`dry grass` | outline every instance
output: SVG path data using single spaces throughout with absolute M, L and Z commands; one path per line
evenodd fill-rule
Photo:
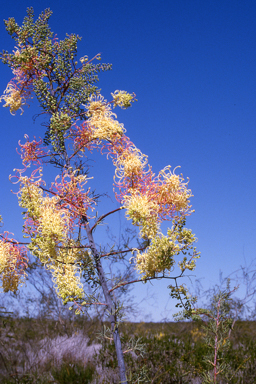
M 0 382 L 4 384 L 87 384 L 119 384 L 118 372 L 114 344 L 106 340 L 101 340 L 102 345 L 96 335 L 101 329 L 100 322 L 91 322 L 81 319 L 77 322 L 63 322 L 41 319 L 10 319 L 4 321 L 0 330 Z M 133 378 L 130 383 L 134 384 L 138 382 L 134 378 L 146 368 L 149 384 L 199 384 L 203 382 L 197 376 L 204 367 L 202 362 L 205 351 L 205 347 L 199 337 L 195 343 L 195 324 L 189 323 L 125 323 L 120 327 L 125 348 L 131 336 L 142 338 L 145 348 L 145 356 L 136 358 L 133 353 L 126 353 L 125 356 L 128 372 Z M 233 337 L 233 345 L 227 360 L 235 370 L 246 356 L 250 358 L 231 383 L 250 384 L 255 383 L 256 351 L 253 340 L 256 333 L 256 322 L 238 322 Z M 85 378 L 87 367 L 92 367 L 93 377 L 87 382 Z

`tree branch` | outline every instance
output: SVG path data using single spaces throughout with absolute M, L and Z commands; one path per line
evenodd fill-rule
M 99 257 L 102 257 L 100 258 L 105 257 L 117 254 L 124 253 L 132 252 L 133 250 L 137 250 L 142 251 L 146 249 L 146 247 L 142 247 L 144 248 L 135 248 L 137 249 L 133 248 L 127 249 L 122 251 L 118 251 L 110 252 L 106 254 L 104 254 Z
M 181 275 L 174 277 L 166 276 L 162 275 L 164 276 L 150 277 L 152 278 L 139 279 L 128 282 L 120 283 L 116 285 L 116 286 L 109 290 L 109 294 L 110 293 L 116 289 L 121 287 L 124 286 L 138 282 L 144 282 L 152 280 L 165 279 L 172 279 L 176 281 L 177 278 L 182 277 L 183 273 L 179 274 Z
M 103 215 L 99 217 L 99 218 L 93 226 L 92 225 L 91 231 L 93 231 L 99 223 L 101 221 L 106 217 L 111 214 L 121 210 L 125 208 L 124 207 L 120 207 Z

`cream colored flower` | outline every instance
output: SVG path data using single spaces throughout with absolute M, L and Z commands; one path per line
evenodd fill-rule
M 117 135 L 121 136 L 125 131 L 123 124 L 120 124 L 116 119 L 117 115 L 112 112 L 111 105 L 107 103 L 101 95 L 90 98 L 89 103 L 86 107 L 88 110 L 88 114 L 89 118 L 87 122 L 93 130 L 92 139 L 105 140 L 111 141 Z
M 78 258 L 80 250 L 77 248 L 70 238 L 71 222 L 71 214 L 68 209 L 60 207 L 60 198 L 56 196 L 50 197 L 48 196 L 44 197 L 41 189 L 25 177 L 21 179 L 22 187 L 20 193 L 20 205 L 27 210 L 27 217 L 32 220 L 34 226 L 34 230 L 29 221 L 28 228 L 25 225 L 25 230 L 31 237 L 31 242 L 29 246 L 30 251 L 51 271 L 56 290 L 59 296 L 65 301 L 74 298 L 82 298 L 84 294 L 83 288 L 80 279 L 81 272 L 79 266 Z M 81 180 L 85 177 L 81 175 Z
M 170 207 L 174 207 L 176 211 L 180 212 L 184 212 L 190 208 L 189 203 L 189 199 L 192 195 L 191 191 L 187 187 L 188 182 L 184 182 L 183 175 L 176 175 L 173 170 L 171 173 L 171 167 L 167 165 L 159 174 L 157 180 L 159 184 L 158 191 L 158 202 L 164 206 L 167 206 L 167 209 L 170 209 Z
M 140 150 L 134 146 L 132 146 L 127 150 L 122 153 L 117 158 L 114 162 L 114 164 L 116 167 L 115 176 L 121 181 L 124 177 L 128 177 L 132 178 L 134 176 L 141 174 L 141 173 L 146 166 L 147 164 L 147 156 L 143 154 L 142 154 Z
M 134 94 L 131 94 L 127 93 L 129 92 L 116 90 L 114 93 L 111 93 L 112 96 L 114 101 L 114 107 L 118 106 L 125 109 L 131 106 L 131 102 L 135 101 L 134 100 Z
M 46 196 L 42 201 L 40 208 L 40 215 L 38 220 L 39 224 L 37 231 L 41 235 L 38 239 L 37 244 L 41 251 L 43 257 L 50 257 L 54 259 L 58 257 L 59 249 L 55 247 L 62 244 L 66 241 L 68 233 L 69 225 L 69 218 L 66 211 L 59 208 L 57 204 L 59 199 L 55 197 L 50 198 Z
M 9 255 L 10 244 L 7 243 L 0 240 L 0 273 L 2 273 L 5 269 L 8 263 Z
M 63 264 L 59 263 L 58 265 L 51 266 L 51 271 L 53 276 L 53 280 L 55 284 L 55 288 L 58 294 L 64 301 L 71 301 L 68 299 L 81 299 L 84 297 L 84 293 L 83 286 L 80 280 L 80 272 L 79 267 L 75 264 Z
M 21 113 L 22 115 L 24 111 L 22 107 L 22 106 L 26 104 L 20 90 L 15 87 L 16 86 L 11 83 L 9 83 L 4 93 L 0 98 L 0 101 L 4 100 L 5 102 L 4 108 L 5 107 L 9 107 L 10 109 L 10 113 L 15 116 L 16 111 L 21 108 Z
M 151 238 L 155 236 L 158 232 L 159 228 L 159 224 L 157 214 L 157 205 L 149 200 L 147 195 L 142 195 L 135 193 L 124 197 L 124 206 L 126 209 L 126 217 L 132 220 L 133 225 L 139 226 L 140 230 L 140 234 L 142 238 Z
M 0 271 L 2 283 L 0 287 L 1 287 L 5 293 L 9 291 L 16 292 L 19 285 L 23 285 L 25 280 L 26 274 L 24 271 L 18 271 L 17 264 L 17 259 L 19 255 L 18 253 L 19 251 L 10 243 L 0 240 Z
M 174 263 L 174 256 L 179 250 L 179 246 L 174 243 L 170 238 L 160 234 L 151 239 L 151 243 L 145 252 L 141 253 L 137 250 L 136 263 L 136 268 L 140 274 L 142 274 L 144 278 L 155 277 L 156 275 L 165 271 L 170 271 L 170 270 Z

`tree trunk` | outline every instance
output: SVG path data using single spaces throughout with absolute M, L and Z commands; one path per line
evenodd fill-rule
M 119 370 L 120 374 L 120 379 L 122 384 L 127 384 L 126 372 L 123 354 L 121 342 L 117 324 L 115 318 L 115 307 L 107 286 L 107 284 L 100 257 L 99 253 L 96 247 L 92 233 L 88 223 L 87 218 L 84 217 L 86 231 L 91 250 L 94 258 L 99 278 L 100 282 L 110 315 L 111 330 L 112 330 L 115 346 L 118 363 Z

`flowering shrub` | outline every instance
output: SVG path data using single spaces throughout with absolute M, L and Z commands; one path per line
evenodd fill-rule
M 33 8 L 28 8 L 28 14 L 20 28 L 13 18 L 5 21 L 7 31 L 17 43 L 14 53 L 2 52 L 1 60 L 11 67 L 14 77 L 8 84 L 1 99 L 13 114 L 20 108 L 23 114 L 23 107 L 32 96 L 36 96 L 40 107 L 48 119 L 44 140 L 35 138 L 31 140 L 25 135 L 26 143 L 20 143 L 22 161 L 25 169 L 17 171 L 11 179 L 19 184 L 19 203 L 23 210 L 24 223 L 23 232 L 27 239 L 26 248 L 51 272 L 57 293 L 62 299 L 64 304 L 68 303 L 79 312 L 92 304 L 106 306 L 111 324 L 111 330 L 116 349 L 121 381 L 126 384 L 125 368 L 118 327 L 118 318 L 120 311 L 112 292 L 133 282 L 138 282 L 161 277 L 177 279 L 187 270 L 195 269 L 195 260 L 199 255 L 194 246 L 195 237 L 190 230 L 185 229 L 186 217 L 191 214 L 190 198 L 192 194 L 182 176 L 177 174 L 168 165 L 155 176 L 148 162 L 148 157 L 141 152 L 127 136 L 123 124 L 118 121 L 113 109 L 118 106 L 126 110 L 135 100 L 135 94 L 118 90 L 112 93 L 113 100 L 107 101 L 100 93 L 96 86 L 99 71 L 110 69 L 110 64 L 94 64 L 94 59 L 100 59 L 98 54 L 91 61 L 85 56 L 76 62 L 78 36 L 71 34 L 61 41 L 51 32 L 47 22 L 52 12 L 47 8 L 34 22 Z M 87 185 L 90 181 L 81 157 L 94 150 L 98 150 L 112 160 L 114 167 L 114 191 L 120 207 L 99 217 L 92 215 L 98 201 Z M 113 246 L 106 255 L 95 244 L 93 232 L 105 217 L 121 210 L 125 210 L 125 215 L 138 230 L 138 240 L 142 246 L 126 245 L 121 251 Z M 24 245 L 2 235 L 0 267 L 4 290 L 16 291 L 19 283 L 25 276 Z M 140 274 L 135 281 L 125 272 L 116 285 L 108 283 L 101 259 L 119 254 L 121 259 L 132 253 L 136 271 Z M 59 169 L 59 174 L 48 189 L 43 174 L 43 163 L 51 164 Z M 85 283 L 102 288 L 104 299 L 99 299 L 100 295 L 97 290 L 89 296 L 84 288 Z M 181 272 L 176 276 L 171 276 L 177 255 L 184 255 L 180 265 Z M 161 229 L 162 221 L 172 221 L 172 228 L 164 235 Z

